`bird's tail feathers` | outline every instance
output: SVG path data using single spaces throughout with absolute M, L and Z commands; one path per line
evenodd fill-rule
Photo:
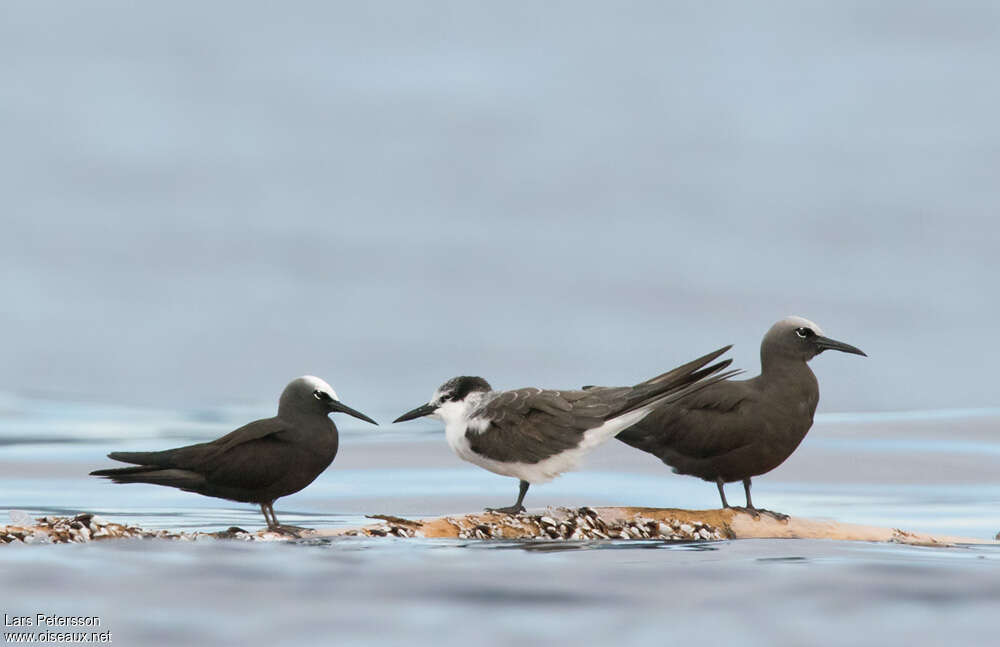
M 730 364 L 730 359 L 702 369 L 694 371 L 678 384 L 662 385 L 651 385 L 647 382 L 632 388 L 633 391 L 645 388 L 656 387 L 652 393 L 647 392 L 637 400 L 630 398 L 630 403 L 619 412 L 607 419 L 592 438 L 585 438 L 585 443 L 596 444 L 617 435 L 626 429 L 638 423 L 659 406 L 685 396 L 707 386 L 727 379 L 742 372 L 738 370 L 719 372 Z
M 700 379 L 678 390 L 656 396 L 641 407 L 649 406 L 650 410 L 654 409 L 664 404 L 674 402 L 711 385 L 727 380 L 733 377 L 744 373 L 744 369 L 735 369 L 713 375 L 704 379 Z M 726 361 L 715 366 L 713 372 L 720 370 L 728 366 L 730 362 Z
M 169 486 L 187 490 L 196 489 L 205 482 L 205 476 L 188 470 L 172 468 L 163 468 L 156 466 L 144 465 L 140 466 L 97 470 L 90 473 L 91 476 L 99 476 L 108 478 L 116 483 L 144 483 Z
M 729 350 L 732 346 L 726 346 L 674 369 L 638 384 L 633 387 L 628 399 L 628 404 L 618 415 L 642 409 L 651 410 L 657 406 L 676 400 L 708 386 L 741 374 L 742 370 L 724 371 L 733 361 L 728 359 L 706 366 L 710 362 Z
M 639 387 L 667 382 L 675 382 L 679 380 L 684 380 L 709 363 L 722 355 L 731 349 L 733 345 L 728 345 L 650 379 L 634 386 Z M 726 360 L 725 362 L 711 366 L 708 375 L 729 365 L 732 360 Z
M 639 400 L 631 404 L 627 409 L 623 410 L 622 414 L 642 409 L 650 411 L 664 404 L 670 403 L 681 399 L 704 388 L 745 372 L 739 369 L 717 373 L 731 363 L 727 360 L 700 371 L 697 379 L 693 379 L 665 390 L 658 390 L 653 393 L 643 394 Z
M 728 345 L 659 375 L 637 384 L 633 386 L 628 405 L 621 413 L 625 413 L 643 404 L 647 400 L 689 385 L 705 378 L 729 366 L 733 360 L 728 359 L 710 366 L 704 366 L 728 351 L 732 346 Z M 594 385 L 582 386 L 583 390 L 598 388 Z
M 143 452 L 125 452 L 117 451 L 107 454 L 108 458 L 118 461 L 131 464 L 145 466 L 147 469 L 152 466 L 163 468 L 176 467 L 175 457 L 177 450 L 161 450 L 163 451 Z

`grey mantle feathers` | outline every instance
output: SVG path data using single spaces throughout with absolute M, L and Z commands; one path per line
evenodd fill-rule
M 530 484 L 546 482 L 566 471 L 574 469 L 587 452 L 645 416 L 656 406 L 731 376 L 733 372 L 719 373 L 731 363 L 727 360 L 705 367 L 728 350 L 728 346 L 654 378 L 629 387 L 591 387 L 580 390 L 549 390 L 529 388 L 497 392 L 483 378 L 464 376 L 447 381 L 434 393 L 429 402 L 401 415 L 395 423 L 425 416 L 434 416 L 444 421 L 447 442 L 459 457 L 498 474 L 519 479 L 519 496 L 514 504 L 496 511 L 515 513 L 523 510 L 522 502 Z

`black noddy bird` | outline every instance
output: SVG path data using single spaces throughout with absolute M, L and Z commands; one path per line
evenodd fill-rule
M 654 407 L 731 376 L 736 372 L 718 373 L 732 362 L 728 360 L 704 367 L 728 350 L 728 346 L 663 374 L 631 387 L 595 387 L 585 390 L 549 390 L 526 388 L 508 391 L 494 391 L 482 377 L 461 376 L 447 381 L 433 395 L 429 402 L 401 415 L 394 423 L 430 415 L 444 421 L 447 442 L 459 457 L 495 473 L 519 479 L 519 495 L 512 506 L 486 510 L 516 515 L 524 510 L 523 501 L 530 484 L 547 482 L 563 472 L 574 469 L 586 453 L 647 415 Z
M 817 324 L 803 318 L 792 316 L 775 323 L 764 336 L 760 349 L 761 375 L 747 380 L 720 382 L 660 406 L 641 421 L 620 433 L 617 438 L 627 444 L 657 456 L 679 474 L 692 475 L 717 484 L 723 508 L 730 508 L 724 493 L 724 483 L 742 481 L 745 489 L 747 510 L 756 514 L 750 495 L 751 479 L 775 469 L 794 452 L 810 429 L 819 398 L 818 381 L 806 362 L 827 349 L 865 356 L 864 352 L 854 346 L 825 337 Z
M 273 508 L 276 499 L 299 491 L 307 486 L 333 462 L 338 450 L 338 430 L 327 414 L 341 412 L 376 425 L 374 420 L 340 402 L 334 390 L 322 379 L 312 376 L 302 376 L 290 382 L 280 396 L 277 416 L 254 421 L 214 441 L 154 452 L 111 452 L 109 458 L 137 466 L 93 471 L 90 475 L 106 477 L 117 483 L 144 483 L 168 486 L 217 498 L 259 504 L 269 530 L 295 535 L 301 528 L 279 524 Z

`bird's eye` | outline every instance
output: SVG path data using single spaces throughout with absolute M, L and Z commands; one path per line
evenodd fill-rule
M 452 396 L 449 394 L 445 394 L 440 397 L 440 401 L 443 403 L 452 399 Z
M 313 396 L 317 399 L 322 399 L 320 390 L 316 390 L 313 392 Z
M 814 331 L 809 328 L 805 327 L 800 327 L 795 330 L 796 335 L 801 338 L 806 338 L 811 337 L 815 335 Z

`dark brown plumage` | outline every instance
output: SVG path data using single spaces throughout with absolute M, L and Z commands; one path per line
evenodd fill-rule
M 90 475 L 106 477 L 117 483 L 144 483 L 168 486 L 213 497 L 259 504 L 269 529 L 294 533 L 297 529 L 279 524 L 272 507 L 275 500 L 303 489 L 332 463 L 338 451 L 338 431 L 327 414 L 340 411 L 374 424 L 373 420 L 340 402 L 328 384 L 318 378 L 306 376 L 292 381 L 281 394 L 277 417 L 254 421 L 214 441 L 156 452 L 111 452 L 109 458 L 138 466 L 93 471 Z
M 806 362 L 827 349 L 864 355 L 858 348 L 824 337 L 818 325 L 798 317 L 789 317 L 773 325 L 761 343 L 762 374 L 747 380 L 716 383 L 657 408 L 641 421 L 620 433 L 617 438 L 627 444 L 657 456 L 677 473 L 695 476 L 717 484 L 723 507 L 729 507 L 723 488 L 725 482 L 743 481 L 749 510 L 754 510 L 750 494 L 751 479 L 777 467 L 793 453 L 810 429 L 819 398 L 818 381 Z

